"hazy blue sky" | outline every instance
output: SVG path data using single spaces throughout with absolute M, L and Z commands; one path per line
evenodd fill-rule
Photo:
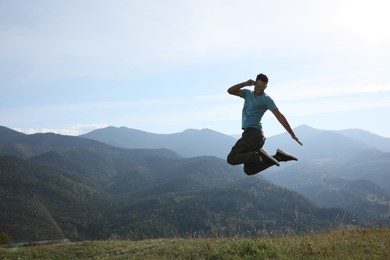
M 71 0 L 55 1 L 0 0 L 0 124 L 26 133 L 49 132 L 76 135 L 109 125 L 130 127 L 155 133 L 175 133 L 190 128 L 209 128 L 227 134 L 240 133 L 242 99 L 226 94 L 227 87 L 255 77 L 261 71 L 271 78 L 267 91 L 293 127 L 306 124 L 316 128 L 336 130 L 350 128 L 360 128 L 390 138 L 390 15 L 390 0 L 294 0 L 251 0 L 125 0 L 102 1 L 98 0 Z M 268 111 L 262 121 L 267 136 L 280 133 L 285 130 Z

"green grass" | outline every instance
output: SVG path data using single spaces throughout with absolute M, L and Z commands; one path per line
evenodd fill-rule
M 130 259 L 390 259 L 390 229 L 363 229 L 334 231 L 329 233 L 300 236 L 286 236 L 275 238 L 187 238 L 159 239 L 136 241 L 115 240 L 75 242 L 43 246 L 19 248 L 0 249 L 0 259 Z

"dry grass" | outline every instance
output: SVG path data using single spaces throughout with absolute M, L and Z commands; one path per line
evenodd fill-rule
M 390 259 L 390 229 L 364 229 L 335 231 L 323 234 L 317 234 L 302 236 L 285 236 L 277 238 L 195 238 L 189 238 L 159 239 L 136 241 L 113 240 L 103 241 L 87 241 L 35 247 L 0 249 L 0 259 L 130 259 Z

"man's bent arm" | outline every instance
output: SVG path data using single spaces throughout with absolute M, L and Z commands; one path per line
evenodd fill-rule
M 242 97 L 241 87 L 242 88 L 247 86 L 251 86 L 255 84 L 255 81 L 251 80 L 237 84 L 231 87 L 227 90 L 229 94 L 238 96 Z
M 272 110 L 272 111 L 275 116 L 281 124 L 291 136 L 293 139 L 301 145 L 303 145 L 299 140 L 298 138 L 293 131 L 290 126 L 287 120 L 283 114 L 277 109 Z

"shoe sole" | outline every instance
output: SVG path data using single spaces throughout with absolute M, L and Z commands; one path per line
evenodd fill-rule
M 268 159 L 274 163 L 275 165 L 280 166 L 279 162 L 274 158 L 267 153 L 266 151 L 261 148 L 260 151 L 262 155 L 263 155 Z
M 292 160 L 294 160 L 298 161 L 298 158 L 293 155 L 286 152 L 282 150 L 278 149 L 277 148 L 277 153 L 283 154 L 285 156 L 292 158 Z

